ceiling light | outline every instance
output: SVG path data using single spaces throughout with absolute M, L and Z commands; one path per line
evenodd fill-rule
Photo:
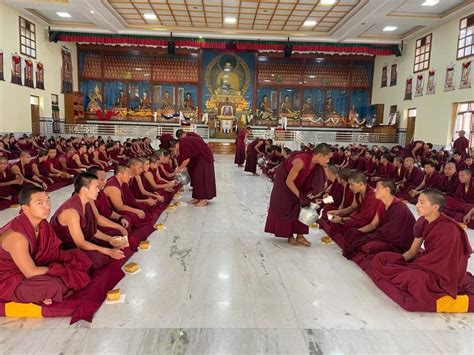
M 391 32 L 396 30 L 397 28 L 397 26 L 387 26 L 383 28 L 383 31 L 386 32 Z
M 148 20 L 156 20 L 157 18 L 155 14 L 151 13 L 147 13 L 143 14 L 144 18 Z
M 225 17 L 224 22 L 228 24 L 235 24 L 237 21 L 238 20 L 234 17 Z
M 420 5 L 425 6 L 434 6 L 438 4 L 439 2 L 439 0 L 426 0 Z
M 309 75 L 309 78 L 314 79 L 315 77 L 315 75 Z
M 92 14 L 94 14 L 94 11 L 92 10 L 89 12 Z
M 336 0 L 321 0 L 320 3 L 322 5 L 334 5 L 336 2 Z
M 314 27 L 316 24 L 317 22 L 318 21 L 309 19 L 307 20 L 303 23 L 303 26 L 308 27 Z
M 71 15 L 69 13 L 65 12 L 56 12 L 59 17 L 66 18 L 71 18 Z

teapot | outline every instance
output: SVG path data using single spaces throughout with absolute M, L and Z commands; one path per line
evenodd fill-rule
M 183 185 L 188 185 L 191 181 L 191 179 L 189 175 L 186 171 L 182 171 L 184 172 L 177 173 L 175 178 L 177 182 L 182 184 Z
M 257 163 L 260 167 L 261 166 L 265 164 L 265 159 L 263 157 L 259 157 L 261 158 L 258 158 Z
M 310 226 L 315 223 L 318 219 L 319 218 L 319 214 L 317 210 L 320 208 L 320 205 L 312 202 L 309 207 L 303 207 L 301 208 L 299 213 L 298 220 L 302 223 L 308 226 Z

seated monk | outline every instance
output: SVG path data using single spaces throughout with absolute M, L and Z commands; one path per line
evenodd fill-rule
M 142 179 L 143 165 L 142 158 L 130 158 L 128 165 L 132 177 L 129 183 L 130 188 L 136 200 L 137 201 L 145 204 L 150 207 L 156 206 L 158 202 L 164 202 L 164 197 L 157 192 L 149 191 L 145 189 Z
M 460 183 L 459 180 L 455 164 L 450 162 L 445 164 L 444 169 L 444 179 L 441 187 L 440 190 L 448 196 L 454 196 Z
M 151 221 L 152 216 L 148 208 L 144 205 L 137 202 L 130 189 L 128 184 L 131 179 L 130 169 L 127 166 L 119 165 L 114 169 L 114 175 L 107 180 L 104 190 L 105 195 L 107 196 L 114 210 L 119 214 L 128 218 L 132 225 L 137 226 L 147 223 Z
M 65 250 L 69 249 L 78 248 L 84 251 L 92 261 L 94 269 L 99 268 L 105 265 L 110 261 L 109 257 L 115 259 L 121 259 L 125 257 L 124 253 L 120 250 L 114 248 L 120 248 L 122 244 L 120 240 L 104 233 L 97 229 L 97 220 L 90 203 L 96 199 L 99 191 L 98 184 L 98 180 L 96 176 L 88 173 L 81 173 L 74 179 L 74 193 L 72 197 L 64 202 L 56 211 L 51 219 L 51 224 L 58 236 L 63 242 L 62 246 Z
M 144 177 L 151 188 L 158 190 L 164 190 L 168 192 L 173 192 L 177 190 L 177 185 L 176 181 L 163 178 L 160 172 L 160 166 L 161 168 L 166 160 L 170 158 L 165 155 L 165 153 L 170 153 L 161 149 L 160 149 L 151 156 L 149 160 L 149 170 L 144 172 Z
M 6 157 L 0 155 L 0 207 L 8 207 L 12 204 L 16 204 L 18 201 L 18 195 L 23 185 L 24 180 L 19 176 L 14 175 L 8 167 L 8 161 Z
M 459 222 L 462 222 L 471 209 L 474 207 L 474 182 L 472 178 L 472 174 L 470 170 L 461 170 L 458 175 L 460 183 L 453 197 L 449 196 L 446 196 L 446 200 L 444 206 L 443 212 L 448 216 L 454 219 Z
M 99 230 L 106 234 L 115 236 L 119 235 L 123 236 L 130 235 L 131 227 L 130 220 L 125 216 L 123 216 L 114 211 L 109 199 L 105 194 L 104 190 L 106 183 L 106 173 L 101 167 L 93 166 L 86 171 L 89 173 L 97 177 L 98 181 L 99 192 L 96 200 L 90 202 L 96 216 L 98 227 Z
M 385 210 L 381 218 L 377 213 L 370 224 L 359 229 L 359 233 L 353 236 L 343 250 L 343 255 L 350 259 L 360 252 L 366 254 L 375 254 L 382 251 L 388 251 L 403 252 L 409 249 L 413 241 L 413 227 L 415 223 L 415 219 L 412 213 L 406 204 L 400 201 L 395 197 L 396 187 L 392 180 L 383 178 L 377 181 L 375 191 L 375 197 L 383 203 Z
M 108 165 L 109 166 L 107 162 L 103 162 L 99 159 L 99 155 L 98 152 L 95 147 L 94 144 L 89 144 L 87 147 L 87 152 L 85 156 L 87 157 L 88 165 L 93 166 L 99 166 L 103 168 L 104 170 L 108 169 Z
M 395 166 L 390 161 L 390 154 L 388 153 L 384 153 L 380 158 L 380 162 L 379 167 L 377 171 L 373 177 L 371 178 L 371 182 L 375 184 L 378 180 L 383 179 L 394 179 L 395 173 Z
M 333 165 L 325 167 L 326 182 L 324 191 L 320 195 L 315 197 L 318 198 L 323 199 L 327 197 L 332 197 L 334 202 L 331 203 L 331 205 L 336 206 L 340 206 L 343 198 L 343 186 L 338 180 L 337 167 Z M 321 201 L 316 201 L 322 205 L 322 199 Z
M 48 147 L 48 153 L 47 158 L 44 162 L 45 168 L 43 169 L 48 170 L 50 177 L 59 179 L 64 180 L 69 180 L 73 178 L 75 174 L 77 175 L 76 171 L 67 168 L 66 159 L 65 155 L 59 158 L 57 148 L 53 147 Z
M 419 168 L 414 165 L 415 162 L 413 158 L 409 157 L 404 159 L 405 174 L 402 181 L 398 184 L 398 188 L 397 197 L 401 199 L 408 200 L 412 199 L 409 192 L 416 188 L 420 185 L 423 180 L 423 172 Z
M 417 203 L 418 197 L 424 189 L 440 189 L 443 183 L 443 177 L 440 173 L 436 172 L 436 164 L 431 161 L 427 161 L 424 165 L 424 177 L 422 182 L 416 188 L 409 192 L 409 194 L 412 198 L 410 199 L 410 203 L 415 204 Z
M 305 152 L 297 151 L 292 153 L 282 165 L 276 171 L 265 228 L 265 233 L 271 233 L 280 238 L 287 238 L 289 245 L 299 245 L 310 246 L 311 244 L 303 235 L 309 233 L 309 228 L 298 220 L 299 213 L 301 208 L 310 204 L 313 192 L 317 194 L 324 189 L 324 166 L 329 162 L 332 152 L 329 145 L 322 143 L 316 146 L 312 152 Z
M 348 208 L 352 204 L 354 197 L 354 193 L 350 190 L 350 186 L 348 180 L 349 177 L 352 172 L 349 168 L 342 168 L 337 173 L 337 180 L 341 187 L 342 193 L 341 199 L 339 204 L 335 203 L 329 204 L 324 205 L 322 217 L 327 221 L 327 212 L 335 210 Z
M 18 163 L 11 166 L 11 170 L 13 174 L 22 178 L 24 182 L 22 186 L 34 185 L 32 186 L 37 186 L 45 190 L 47 189 L 47 184 L 37 176 L 34 174 L 31 161 L 31 156 L 29 152 L 21 151 Z
M 405 174 L 404 160 L 402 157 L 398 156 L 396 157 L 395 157 L 393 161 L 394 169 L 393 179 L 397 186 L 402 182 Z
M 413 311 L 437 311 L 437 300 L 448 295 L 453 300 L 465 293 L 468 279 L 472 280 L 472 275 L 468 276 L 466 272 L 469 258 L 472 251 L 468 238 L 462 227 L 455 221 L 440 212 L 444 206 L 445 198 L 440 191 L 427 189 L 420 194 L 416 208 L 420 217 L 414 226 L 414 234 L 415 238 L 410 249 L 404 253 L 384 252 L 377 254 L 372 261 L 372 276 L 374 280 L 387 294 L 406 310 Z
M 353 233 L 372 222 L 372 221 L 377 213 L 380 217 L 383 212 L 383 205 L 380 201 L 376 199 L 374 191 L 367 183 L 367 179 L 363 173 L 359 172 L 352 172 L 348 179 L 350 188 L 354 194 L 354 198 L 350 207 L 328 212 L 328 219 L 330 214 L 332 217 L 329 229 L 325 231 L 331 236 L 338 233 L 348 236 Z
M 142 183 L 144 188 L 148 191 L 152 191 L 164 196 L 166 201 L 170 201 L 174 195 L 175 190 L 176 182 L 169 182 L 161 183 L 157 175 L 157 167 L 159 159 L 157 156 L 151 156 L 150 159 L 143 158 L 143 170 L 141 176 Z
M 75 175 L 77 175 L 84 171 L 89 167 L 81 162 L 80 155 L 73 147 L 67 147 L 66 150 L 66 162 L 67 168 L 73 171 Z M 86 149 L 85 148 L 84 144 L 82 149 Z
M 121 147 L 120 142 L 116 141 L 113 144 L 112 148 L 109 152 L 109 155 L 111 160 L 115 166 L 121 164 L 125 164 L 128 162 L 128 158 L 126 154 L 124 153 L 125 149 Z
M 49 196 L 45 191 L 36 186 L 27 186 L 19 193 L 19 201 L 22 213 L 0 229 L 0 299 L 7 302 L 42 303 L 47 305 L 60 301 L 88 285 L 90 281 L 88 272 L 92 264 L 88 257 L 79 249 L 68 251 L 64 251 L 59 248 L 61 243 L 47 219 L 51 209 Z
M 110 171 L 110 167 L 114 165 L 114 163 L 111 159 L 107 153 L 106 147 L 104 142 L 100 142 L 98 145 L 97 150 L 97 159 L 100 164 L 104 166 L 104 170 L 108 171 L 109 169 Z M 115 163 L 118 164 L 118 162 Z
M 173 166 L 173 160 L 171 156 L 171 152 L 168 150 L 161 149 L 156 152 L 153 154 L 160 158 L 160 161 L 158 165 L 158 170 L 157 174 L 159 175 L 161 179 L 169 181 L 173 181 L 173 180 L 176 176 L 178 172 L 177 171 Z M 163 156 L 161 159 L 161 155 Z

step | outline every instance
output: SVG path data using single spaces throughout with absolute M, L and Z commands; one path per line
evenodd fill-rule
M 208 144 L 214 154 L 234 155 L 235 153 L 235 145 L 234 143 L 222 142 L 209 142 Z

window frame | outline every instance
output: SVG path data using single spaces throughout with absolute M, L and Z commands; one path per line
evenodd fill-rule
M 474 56 L 474 24 L 473 22 L 472 28 L 473 28 L 472 32 L 469 37 L 466 35 L 465 37 L 461 38 L 461 33 L 463 29 L 461 25 L 464 20 L 466 20 L 466 26 L 464 29 L 466 30 L 472 26 L 467 26 L 467 21 L 468 23 L 469 18 L 474 18 L 474 14 L 470 14 L 472 15 L 467 16 L 459 20 L 458 34 L 456 50 L 456 56 L 457 60 L 460 60 L 468 58 L 472 56 Z M 471 54 L 467 55 L 459 56 L 459 52 L 462 48 L 465 54 L 465 49 L 469 47 L 465 45 L 462 47 L 460 47 L 460 43 L 463 38 L 465 42 L 470 36 L 471 40 Z
M 35 59 L 37 58 L 37 37 L 36 24 L 21 16 L 19 16 L 19 44 L 20 54 L 24 55 L 30 58 Z M 30 53 L 28 54 L 25 49 L 25 52 L 22 48 L 29 49 Z M 21 43 L 23 38 L 25 39 L 25 44 Z M 22 34 L 22 29 L 25 29 L 25 34 Z M 22 21 L 24 21 L 25 25 L 23 28 Z M 30 44 L 28 46 L 26 41 L 29 41 Z M 34 55 L 31 54 L 32 51 L 34 51 Z M 27 25 L 29 25 L 29 29 L 27 29 Z M 28 38 L 26 31 L 28 31 Z M 33 28 L 33 31 L 30 29 Z
M 414 62 L 413 67 L 413 73 L 419 73 L 426 70 L 429 70 L 430 66 L 431 56 L 431 52 L 433 40 L 433 33 L 429 33 L 422 37 L 416 39 L 415 42 Z M 427 62 L 427 66 L 425 68 L 421 69 L 415 70 L 415 67 L 421 63 L 425 63 L 423 62 Z M 426 52 L 420 53 L 417 54 L 417 50 L 421 50 L 422 47 L 427 47 L 425 46 L 429 45 L 429 47 Z M 426 60 L 424 59 L 417 62 L 417 58 L 418 58 L 423 55 L 428 55 L 428 59 Z M 418 46 L 418 41 L 422 41 L 425 40 L 425 44 L 420 44 L 420 46 Z M 429 44 L 426 44 L 426 40 L 429 36 L 430 40 Z

